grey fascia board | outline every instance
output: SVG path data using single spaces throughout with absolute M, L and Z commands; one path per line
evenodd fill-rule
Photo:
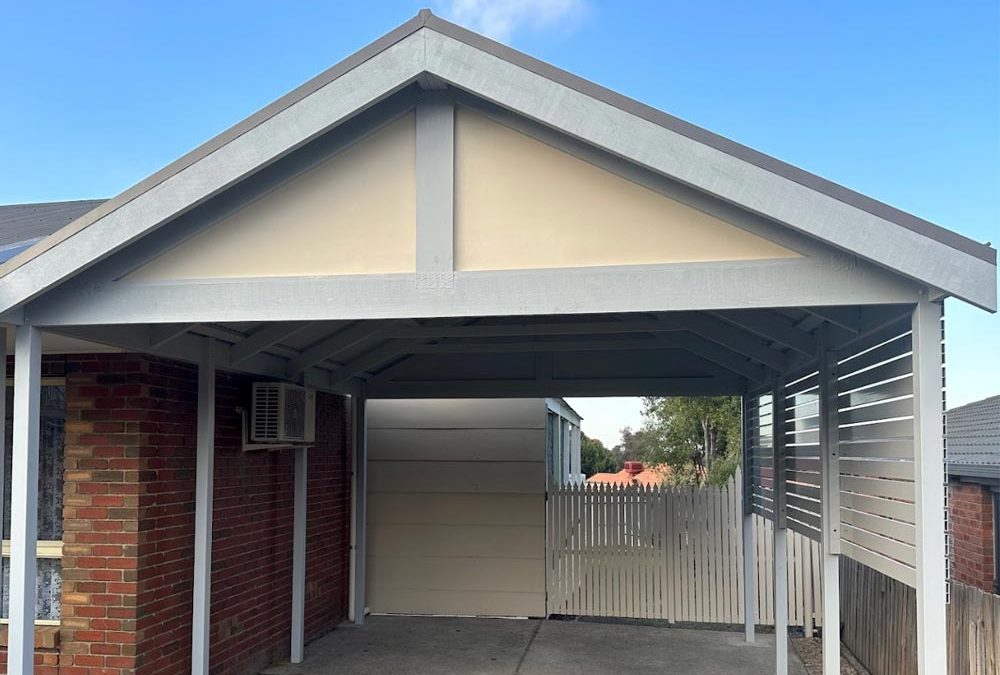
M 780 260 L 503 271 L 458 272 L 452 288 L 419 288 L 414 274 L 218 279 L 173 283 L 143 283 L 124 281 L 71 289 L 57 288 L 25 306 L 23 319 L 38 326 L 152 323 L 390 319 L 477 316 L 653 312 L 794 306 L 802 305 L 887 304 L 914 303 L 920 296 L 910 281 L 876 268 L 847 273 L 823 260 L 800 258 Z

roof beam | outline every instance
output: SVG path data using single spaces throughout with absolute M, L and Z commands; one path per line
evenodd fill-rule
M 386 334 L 394 338 L 406 339 L 421 338 L 430 339 L 492 337 L 581 335 L 640 333 L 683 330 L 675 325 L 656 319 L 650 320 L 548 323 L 488 324 L 481 323 L 469 326 L 433 327 L 424 326 L 392 329 Z
M 837 326 L 850 332 L 856 334 L 860 333 L 862 329 L 862 324 L 861 309 L 858 307 L 811 307 L 803 309 L 809 313 L 814 315 L 833 325 Z
M 149 327 L 149 345 L 150 349 L 155 349 L 195 328 L 199 324 L 154 324 Z
M 379 336 L 390 326 L 392 322 L 374 321 L 362 321 L 347 327 L 329 336 L 290 360 L 286 370 L 288 376 L 293 377 L 313 366 L 317 365 L 366 340 Z
M 370 398 L 498 397 L 587 396 L 622 396 L 657 395 L 688 396 L 737 395 L 745 392 L 745 384 L 742 380 L 713 377 L 695 377 L 661 378 L 614 378 L 526 380 L 459 380 L 391 382 L 370 382 L 368 391 Z
M 277 322 L 264 326 L 232 346 L 230 354 L 230 365 L 238 365 L 257 354 L 268 349 L 309 326 L 314 325 L 314 322 Z
M 809 334 L 796 328 L 791 322 L 773 312 L 765 313 L 759 309 L 754 311 L 736 311 L 712 312 L 713 315 L 734 325 L 741 327 L 762 337 L 785 346 L 806 356 L 815 356 L 817 348 L 815 338 Z
M 787 368 L 789 360 L 786 355 L 767 346 L 758 337 L 710 315 L 702 313 L 685 312 L 679 314 L 661 315 L 661 320 L 670 321 L 682 328 L 697 334 L 730 350 L 777 371 L 781 371 Z

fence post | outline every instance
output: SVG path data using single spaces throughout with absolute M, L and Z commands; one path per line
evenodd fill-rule
M 821 464 L 821 538 L 823 606 L 822 611 L 822 630 L 823 674 L 835 675 L 840 672 L 840 592 L 839 575 L 840 533 L 840 499 L 838 365 L 836 355 L 829 351 L 826 333 L 821 335 L 818 359 L 819 411 L 819 433 Z
M 753 463 L 752 458 L 754 429 L 752 429 L 751 401 L 756 399 L 745 394 L 742 398 L 741 416 L 742 452 L 742 474 L 739 486 L 741 498 L 742 530 L 744 611 L 745 641 L 751 643 L 755 641 L 756 607 L 755 595 L 756 567 L 754 553 L 754 534 L 752 500 Z
M 774 615 L 775 623 L 776 675 L 787 675 L 788 665 L 788 591 L 786 510 L 785 411 L 786 400 L 784 375 L 780 375 L 774 381 L 772 393 L 772 418 L 774 517 L 774 565 L 773 569 L 774 581 Z

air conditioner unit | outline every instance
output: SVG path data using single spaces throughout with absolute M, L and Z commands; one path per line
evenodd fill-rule
M 306 444 L 315 442 L 315 409 L 316 395 L 315 391 L 284 383 L 258 382 L 253 384 L 251 420 L 251 442 L 261 444 Z

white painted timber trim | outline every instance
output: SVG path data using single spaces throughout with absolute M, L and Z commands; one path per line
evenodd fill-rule
M 779 526 L 776 520 L 773 532 L 773 556 L 774 560 L 773 573 L 775 637 L 775 675 L 788 675 L 788 591 L 787 530 L 783 524 Z
M 203 339 L 203 355 L 198 367 L 198 406 L 196 452 L 195 521 L 192 626 L 192 675 L 208 675 L 209 671 L 211 576 L 212 513 L 213 507 L 215 432 L 215 384 L 216 376 L 213 339 Z
M 438 32 L 426 29 L 426 69 L 446 81 L 565 133 L 669 177 L 705 191 L 867 259 L 990 310 L 996 310 L 996 266 L 710 146 L 704 144 Z
M 41 369 L 41 333 L 35 326 L 23 325 L 16 328 L 12 466 L 10 583 L 8 650 L 8 672 L 12 675 L 29 675 L 34 672 L 34 628 L 36 608 L 38 463 Z
M 353 444 L 352 501 L 353 505 L 351 526 L 352 532 L 351 576 L 349 606 L 349 619 L 358 626 L 365 622 L 366 604 L 366 559 L 367 489 L 367 395 L 362 386 L 360 393 L 351 397 Z
M 292 597 L 291 638 L 290 663 L 301 663 L 304 659 L 305 631 L 306 563 L 308 469 L 308 447 L 295 448 L 293 528 Z
M 947 613 L 944 470 L 941 304 L 924 299 L 914 309 L 912 319 L 914 414 L 914 472 L 916 540 L 917 665 L 919 675 L 946 672 L 948 658 L 946 617 Z
M 413 80 L 423 70 L 424 34 L 419 31 L 406 37 L 349 70 L 334 80 L 127 202 L 69 238 L 11 271 L 0 285 L 0 308 L 5 311 L 104 258 L 197 204 L 201 203 L 311 140 Z
M 457 272 L 451 290 L 429 293 L 418 287 L 412 274 L 315 277 L 248 278 L 170 283 L 140 283 L 116 282 L 80 289 L 52 291 L 25 307 L 24 320 L 41 326 L 149 323 L 342 320 L 555 314 L 652 312 L 804 306 L 913 303 L 919 290 L 907 281 L 862 264 L 845 270 L 827 260 L 805 259 L 503 271 Z
M 840 671 L 840 585 L 839 581 L 841 544 L 840 537 L 840 494 L 838 382 L 837 356 L 829 351 L 825 333 L 821 338 L 818 359 L 819 408 L 821 468 L 821 501 L 822 609 L 823 630 L 822 635 L 822 672 L 826 675 L 838 675 Z
M 454 102 L 446 92 L 423 92 L 416 108 L 416 265 L 418 284 L 426 288 L 447 288 L 451 286 L 454 269 Z
M 745 641 L 749 643 L 755 642 L 756 607 L 756 578 L 757 574 L 755 556 L 754 533 L 754 513 L 744 513 L 743 518 L 742 543 L 743 547 L 744 609 L 744 619 Z

